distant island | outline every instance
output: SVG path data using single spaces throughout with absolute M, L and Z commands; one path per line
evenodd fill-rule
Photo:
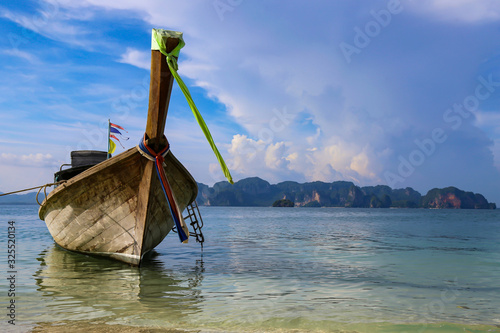
M 210 187 L 202 183 L 198 183 L 199 190 L 197 198 L 198 205 L 215 206 L 243 206 L 306 207 L 340 207 L 363 208 L 436 208 L 471 209 L 496 209 L 496 204 L 488 202 L 483 195 L 476 193 L 463 191 L 455 187 L 437 188 L 431 190 L 424 196 L 410 187 L 403 189 L 393 189 L 385 185 L 358 187 L 351 182 L 339 181 L 328 183 L 318 181 L 306 183 L 287 181 L 273 185 L 259 177 L 251 177 L 239 181 L 232 185 L 227 182 L 219 182 Z
M 496 209 L 496 204 L 488 202 L 483 195 L 476 193 L 463 191 L 455 187 L 438 188 L 432 189 L 424 196 L 410 187 L 403 189 L 393 189 L 385 185 L 358 187 L 351 182 L 339 181 L 328 183 L 318 181 L 306 183 L 287 181 L 273 185 L 257 176 L 240 180 L 233 185 L 226 182 L 218 182 L 212 187 L 199 183 L 197 201 L 199 205 L 214 206 L 308 207 L 386 208 L 434 208 L 473 209 Z M 0 197 L 0 204 L 36 204 L 35 198 L 36 192 L 19 195 L 12 195 Z
M 280 199 L 275 201 L 272 206 L 275 207 L 294 207 L 294 202 L 291 201 L 287 199 Z
M 16 194 L 8 195 L 0 197 L 0 205 L 2 204 L 6 204 L 13 205 L 18 204 L 22 205 L 29 204 L 37 204 L 36 199 L 36 192 L 29 192 L 31 193 L 21 194 Z M 39 196 L 39 200 L 43 198 L 44 197 L 43 193 Z M 3 193 L 1 192 L 0 192 L 1 195 Z

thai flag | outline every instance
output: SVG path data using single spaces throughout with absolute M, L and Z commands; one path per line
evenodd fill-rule
M 120 135 L 122 139 L 127 140 L 130 138 L 123 136 L 123 134 L 117 129 L 120 129 L 128 133 L 124 128 L 118 125 L 111 123 L 110 122 L 110 126 L 109 130 L 110 134 L 113 133 Z M 114 138 L 119 141 L 120 140 L 115 137 Z M 111 138 L 111 135 L 110 136 Z
M 117 140 L 124 150 L 125 148 L 118 137 L 115 134 L 119 135 L 120 138 L 124 140 L 128 140 L 129 138 L 128 137 L 124 137 L 122 133 L 118 130 L 120 129 L 128 133 L 124 128 L 116 124 L 109 122 L 109 132 L 108 130 L 109 136 L 109 141 L 108 152 L 109 154 L 113 153 L 116 147 L 114 143 L 111 139 Z
M 111 134 L 110 133 L 110 138 L 112 138 L 118 141 L 122 147 L 123 148 L 125 148 L 121 142 L 115 135 Z
M 110 122 L 110 127 L 119 129 L 123 130 L 128 133 L 124 128 L 118 125 L 111 123 Z

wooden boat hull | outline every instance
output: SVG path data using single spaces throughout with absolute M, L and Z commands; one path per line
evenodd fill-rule
M 83 253 L 110 257 L 134 265 L 139 265 L 145 253 L 157 246 L 171 230 L 174 224 L 159 180 L 153 162 L 142 156 L 136 148 L 132 148 L 83 172 L 54 189 L 43 202 L 39 212 L 39 217 L 46 222 L 49 231 L 57 244 L 66 249 Z M 170 151 L 165 159 L 165 172 L 181 212 L 197 197 L 197 186 L 195 180 Z

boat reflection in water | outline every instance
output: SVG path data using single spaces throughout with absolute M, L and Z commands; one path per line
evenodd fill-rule
M 37 259 L 40 263 L 40 268 L 34 275 L 37 287 L 44 302 L 40 302 L 43 309 L 39 309 L 36 321 L 45 325 L 51 323 L 63 324 L 81 320 L 87 322 L 168 328 L 179 327 L 189 315 L 200 311 L 202 299 L 199 288 L 203 279 L 203 260 L 196 260 L 195 266 L 176 271 L 165 268 L 162 262 L 154 258 L 155 252 L 140 268 L 128 266 L 116 261 L 102 259 L 71 252 L 54 245 L 41 253 Z

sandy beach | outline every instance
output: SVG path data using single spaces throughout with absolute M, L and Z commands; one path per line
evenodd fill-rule
M 189 331 L 162 328 L 148 327 L 141 327 L 121 325 L 111 325 L 94 321 L 92 322 L 83 321 L 85 322 L 79 322 L 69 323 L 65 322 L 41 323 L 29 331 L 33 333 L 65 333 L 69 332 L 76 333 L 92 332 L 101 333 L 178 333 L 186 333 Z

